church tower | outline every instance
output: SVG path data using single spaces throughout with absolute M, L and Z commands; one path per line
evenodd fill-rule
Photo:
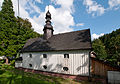
M 49 11 L 49 9 L 46 14 L 46 18 L 45 16 L 46 22 L 45 21 L 46 24 L 44 26 L 44 30 L 43 28 L 44 34 L 44 39 L 49 39 L 53 34 L 53 30 L 54 32 L 53 27 L 51 24 L 51 20 L 50 22 L 51 18 L 51 15 Z

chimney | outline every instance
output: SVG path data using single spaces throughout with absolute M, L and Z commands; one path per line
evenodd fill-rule
M 54 32 L 53 27 L 51 24 L 51 20 L 50 22 L 51 18 L 51 13 L 50 15 L 49 9 L 46 14 L 46 18 L 45 16 L 46 22 L 44 23 L 46 23 L 43 30 L 44 32 L 44 36 L 43 34 L 44 38 L 45 40 L 46 38 L 46 40 L 50 38 L 53 34 L 53 30 Z

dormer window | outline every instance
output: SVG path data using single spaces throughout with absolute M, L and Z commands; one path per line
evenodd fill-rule
M 69 54 L 64 54 L 64 58 L 69 58 Z
M 29 54 L 29 57 L 32 58 L 32 54 Z
M 43 58 L 47 58 L 47 54 L 43 54 Z

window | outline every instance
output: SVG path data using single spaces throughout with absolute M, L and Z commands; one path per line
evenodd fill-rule
M 29 57 L 32 58 L 32 54 L 29 54 Z
M 29 67 L 32 67 L 32 64 L 29 64 Z
M 47 69 L 47 66 L 45 65 L 42 67 L 45 69 Z
M 21 61 L 22 63 L 23 58 L 21 57 L 14 59 L 17 61 Z
M 64 72 L 65 71 L 68 71 L 69 70 L 68 67 L 63 67 Z
M 69 58 L 69 54 L 64 54 L 64 58 Z
M 43 54 L 43 58 L 47 58 L 47 54 Z

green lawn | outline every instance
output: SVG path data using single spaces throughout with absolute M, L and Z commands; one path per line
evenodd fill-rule
M 0 84 L 70 84 L 68 83 L 75 84 L 81 84 L 78 82 L 74 81 L 70 79 L 65 79 L 57 77 L 46 76 L 41 74 L 37 74 L 28 72 L 25 72 L 18 70 L 13 69 L 15 70 L 12 70 L 8 71 L 10 70 L 2 71 L 0 69 Z
M 0 74 L 0 84 L 51 84 L 55 82 L 45 81 L 44 79 L 38 78 L 37 79 L 37 74 L 36 77 L 33 73 L 33 75 L 29 73 L 24 73 L 21 71 L 14 72 L 8 71 L 3 72 L 5 73 Z M 29 75 L 30 75 L 30 76 L 29 77 Z
M 94 83 L 92 82 L 90 83 L 86 81 L 80 81 L 78 82 L 71 79 L 65 79 L 58 77 L 46 76 L 41 74 L 37 74 L 28 72 L 24 72 L 20 70 L 12 69 L 14 70 L 5 70 L 7 71 L 0 70 L 0 84 L 101 84 L 99 83 Z

